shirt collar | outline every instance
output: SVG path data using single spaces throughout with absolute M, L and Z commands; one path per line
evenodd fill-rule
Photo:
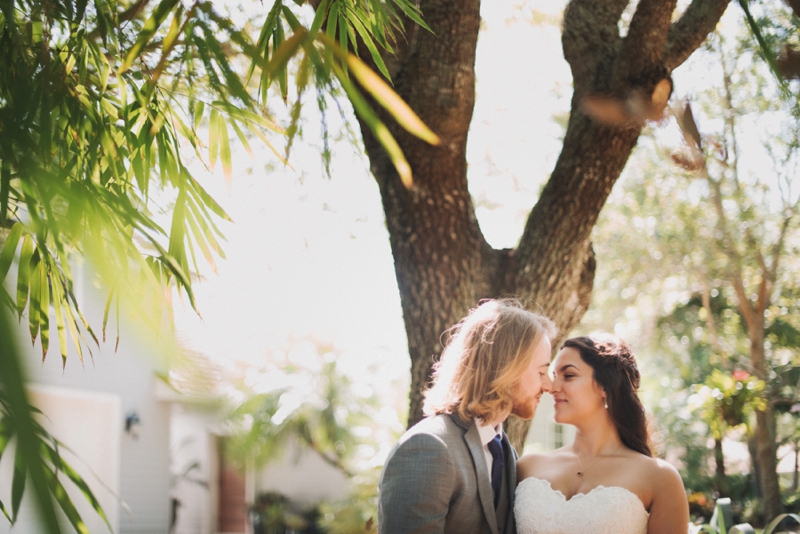
M 482 420 L 476 418 L 475 421 L 482 444 L 486 445 L 493 440 L 496 435 L 502 435 L 502 423 L 495 427 L 494 427 L 489 424 L 484 424 Z

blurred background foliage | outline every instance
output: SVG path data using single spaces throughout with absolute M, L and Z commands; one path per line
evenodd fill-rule
M 728 27 L 709 37 L 699 61 L 712 79 L 695 86 L 677 77 L 672 116 L 644 135 L 599 221 L 593 240 L 599 261 L 592 306 L 584 318 L 581 330 L 605 329 L 616 323 L 615 332 L 634 343 L 645 371 L 644 399 L 651 412 L 655 443 L 660 453 L 679 462 L 695 516 L 710 516 L 715 496 L 732 496 L 736 518 L 763 525 L 760 482 L 765 464 L 775 474 L 779 453 L 794 456 L 794 474 L 779 481 L 782 501 L 792 511 L 797 511 L 797 444 L 800 374 L 800 324 L 798 319 L 798 254 L 800 243 L 797 215 L 800 184 L 798 177 L 800 118 L 797 81 L 771 63 L 761 44 L 777 59 L 783 47 L 796 46 L 798 17 L 778 2 L 749 2 L 747 7 L 760 36 L 745 22 L 734 32 Z M 756 433 L 760 422 L 774 445 L 771 468 L 759 456 Z M 733 454 L 738 465 L 729 470 L 723 450 L 723 440 L 742 444 Z M 750 459 L 742 464 L 742 449 Z

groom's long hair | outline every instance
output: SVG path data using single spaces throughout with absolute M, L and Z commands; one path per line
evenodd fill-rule
M 432 385 L 424 394 L 425 398 L 423 412 L 427 415 L 446 413 L 457 413 L 465 420 L 477 418 L 489 423 L 512 408 L 519 380 L 530 363 L 531 351 L 545 336 L 552 339 L 557 332 L 553 322 L 545 317 L 528 311 L 515 299 L 485 300 L 463 319 L 447 331 L 449 337 L 440 360 L 435 364 Z

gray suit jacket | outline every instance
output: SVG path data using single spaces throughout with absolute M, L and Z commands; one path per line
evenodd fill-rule
M 382 472 L 379 487 L 378 522 L 379 534 L 435 534 L 516 534 L 513 510 L 513 501 L 516 484 L 516 454 L 504 433 L 503 444 L 506 461 L 500 498 L 496 511 L 487 463 L 477 427 L 473 420 L 465 421 L 456 414 L 428 417 L 407 431 L 389 455 Z

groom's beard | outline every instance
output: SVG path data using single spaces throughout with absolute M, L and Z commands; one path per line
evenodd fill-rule
M 512 405 L 512 414 L 524 420 L 529 420 L 533 418 L 538 402 L 535 396 L 522 399 L 515 399 Z

